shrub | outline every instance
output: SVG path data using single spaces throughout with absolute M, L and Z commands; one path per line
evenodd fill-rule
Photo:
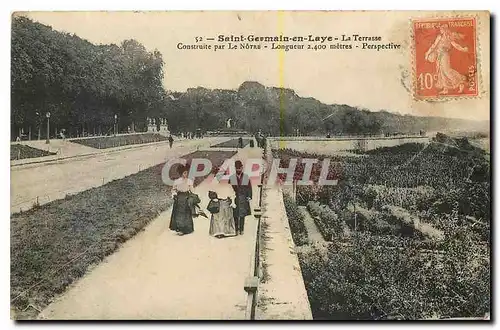
M 308 179 L 316 183 L 319 181 L 320 176 L 322 169 L 322 160 L 326 157 L 323 155 L 304 153 L 289 149 L 273 149 L 272 152 L 273 158 L 280 160 L 280 167 L 284 168 L 288 167 L 292 158 L 296 158 L 298 160 L 294 170 L 294 174 L 293 175 L 295 180 L 302 180 L 304 177 L 305 164 L 300 160 L 303 158 L 309 158 L 318 159 L 320 162 L 313 164 L 310 175 Z M 333 179 L 338 179 L 340 176 L 340 169 L 339 165 L 334 162 L 330 162 L 330 164 L 326 178 L 330 180 Z M 285 180 L 286 174 L 280 173 L 278 175 L 280 179 Z
M 311 201 L 307 204 L 307 208 L 312 216 L 317 226 L 323 237 L 327 241 L 331 241 L 335 238 L 341 238 L 345 235 L 347 227 L 344 221 L 333 211 L 326 205 L 323 205 L 318 202 Z
M 315 201 L 317 198 L 316 190 L 311 186 L 297 186 L 296 199 L 297 204 L 300 205 L 306 205 L 310 201 Z
M 320 250 L 305 254 L 298 255 L 313 314 L 314 319 L 401 319 L 414 320 L 432 317 L 453 317 L 482 316 L 489 311 L 490 296 L 489 289 L 489 260 L 487 250 L 475 244 L 471 238 L 466 235 L 448 239 L 441 255 L 420 250 L 410 244 L 400 249 L 384 248 L 385 241 L 376 244 L 377 239 L 365 234 L 355 233 L 350 245 L 334 244 L 328 248 L 327 258 Z
M 427 238 L 436 240 L 440 240 L 444 238 L 444 233 L 441 231 L 422 221 L 420 218 L 409 212 L 405 209 L 400 207 L 389 205 L 385 205 L 382 209 L 387 216 L 386 219 L 391 223 L 396 223 L 402 225 L 402 234 L 406 234 L 410 236 L 426 237 Z
M 317 191 L 307 187 L 297 189 L 299 201 L 305 203 L 325 239 L 332 241 L 327 250 L 318 247 L 299 255 L 305 284 L 315 319 L 419 319 L 431 317 L 479 317 L 490 311 L 489 241 L 490 237 L 490 164 L 484 154 L 470 147 L 469 142 L 440 136 L 437 141 L 426 145 L 408 144 L 365 152 L 365 157 L 332 157 L 340 160 L 339 185 L 324 187 Z M 309 154 L 291 150 L 272 151 L 282 157 L 321 158 L 326 156 Z M 353 228 L 356 215 L 357 231 L 351 234 L 352 240 L 342 235 L 344 225 Z
M 304 224 L 304 217 L 298 208 L 291 196 L 287 194 L 283 194 L 283 198 L 286 212 L 288 219 L 289 224 L 292 237 L 296 246 L 301 246 L 309 243 L 309 240 L 307 230 Z
M 80 144 L 94 148 L 100 149 L 104 149 L 122 146 L 137 144 L 142 144 L 155 142 L 166 141 L 168 138 L 160 134 L 152 133 L 146 133 L 142 134 L 131 134 L 115 136 L 109 136 L 92 138 L 76 139 L 70 140 L 71 142 Z
M 20 144 L 12 144 L 10 148 L 10 160 L 14 160 L 30 158 L 42 157 L 44 156 L 55 155 L 55 153 L 31 147 L 26 145 Z
M 398 206 L 410 209 L 424 209 L 430 205 L 437 197 L 436 190 L 431 187 L 425 186 L 420 186 L 413 188 L 389 187 L 382 185 L 365 185 L 363 188 L 362 199 L 366 204 L 369 209 L 373 207 L 378 209 L 387 204 Z
M 356 208 L 351 204 L 346 211 L 347 211 L 348 220 L 346 219 L 345 221 L 349 227 L 353 230 L 360 231 L 365 231 L 375 235 L 398 235 L 399 227 L 393 224 L 388 223 L 384 218 L 384 214 L 373 209 L 372 210 L 366 209 L 362 207 L 358 204 L 356 204 Z M 354 217 L 356 217 L 356 221 L 354 221 Z

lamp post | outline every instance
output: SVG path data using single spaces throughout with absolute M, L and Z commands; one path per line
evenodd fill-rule
M 117 131 L 117 114 L 115 114 L 114 117 L 114 134 L 116 137 Z
M 50 142 L 49 138 L 50 128 L 50 112 L 48 112 L 46 113 L 47 123 L 47 135 L 46 144 L 49 144 Z
M 36 114 L 38 117 L 38 140 L 42 139 L 41 138 L 41 116 L 39 112 L 36 112 Z

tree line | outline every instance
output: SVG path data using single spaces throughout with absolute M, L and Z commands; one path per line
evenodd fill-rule
M 146 123 L 147 112 L 154 113 L 161 107 L 165 93 L 162 82 L 164 76 L 162 55 L 157 51 L 148 52 L 143 45 L 134 40 L 125 40 L 119 45 L 95 45 L 73 34 L 57 32 L 50 27 L 33 21 L 23 16 L 13 17 L 12 25 L 11 68 L 11 125 L 12 137 L 18 136 L 20 128 L 26 133 L 32 128 L 31 137 L 37 136 L 39 127 L 43 137 L 46 133 L 46 113 L 50 112 L 51 136 L 57 128 L 64 129 L 72 136 L 82 135 L 86 133 L 104 134 L 113 130 L 116 114 L 118 126 L 123 131 L 129 127 L 142 129 Z
M 469 130 L 474 128 L 487 129 L 489 123 L 473 122 L 465 120 L 436 117 L 421 117 L 397 114 L 386 111 L 373 112 L 368 110 L 343 104 L 325 104 L 313 98 L 300 97 L 291 89 L 262 86 L 259 82 L 246 81 L 237 90 L 207 89 L 202 87 L 192 88 L 183 93 L 173 93 L 171 98 L 167 98 L 166 113 L 172 126 L 184 130 L 191 130 L 197 128 L 201 128 L 206 130 L 224 127 L 227 119 L 232 117 L 235 127 L 251 132 L 261 131 L 271 136 L 290 135 L 373 135 L 402 133 L 406 134 L 411 133 L 418 134 L 422 131 L 435 131 L 452 128 Z
M 347 105 L 325 104 L 313 98 L 300 97 L 293 90 L 284 88 L 266 87 L 256 82 L 246 81 L 236 90 L 208 89 L 201 87 L 191 88 L 184 92 L 167 92 L 163 86 L 164 64 L 161 53 L 156 50 L 150 52 L 136 40 L 125 40 L 121 44 L 95 45 L 73 34 L 63 33 L 22 16 L 16 16 L 12 21 L 11 76 L 11 138 L 15 139 L 21 131 L 35 139 L 39 133 L 46 137 L 46 113 L 50 111 L 50 133 L 53 137 L 57 130 L 64 129 L 70 137 L 99 134 L 113 134 L 116 114 L 118 132 L 146 130 L 147 118 L 166 118 L 170 129 L 173 133 L 215 130 L 225 127 L 227 119 L 232 118 L 233 127 L 253 133 L 259 131 L 269 135 L 348 135 L 394 133 L 416 133 L 452 127 L 472 127 L 471 121 L 433 117 L 404 116 L 386 111 L 374 112 Z

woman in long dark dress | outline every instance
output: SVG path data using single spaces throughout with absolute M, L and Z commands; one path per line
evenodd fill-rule
M 178 171 L 183 174 L 175 182 L 172 190 L 174 202 L 169 230 L 176 231 L 179 235 L 189 234 L 194 231 L 194 226 L 193 222 L 192 209 L 188 199 L 190 194 L 193 190 L 193 181 L 188 178 L 188 166 L 181 166 Z

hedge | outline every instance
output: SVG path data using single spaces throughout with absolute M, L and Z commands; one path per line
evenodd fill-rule
M 343 237 L 348 234 L 348 229 L 346 223 L 332 210 L 326 205 L 322 205 L 318 202 L 311 201 L 307 204 L 307 208 L 313 217 L 316 224 L 323 237 L 327 241 L 331 241 L 335 238 L 339 238 Z
M 287 194 L 283 194 L 283 198 L 286 212 L 288 219 L 293 240 L 296 246 L 301 246 L 309 243 L 309 239 L 307 230 L 304 224 L 304 216 L 299 210 L 297 205 L 291 196 Z

